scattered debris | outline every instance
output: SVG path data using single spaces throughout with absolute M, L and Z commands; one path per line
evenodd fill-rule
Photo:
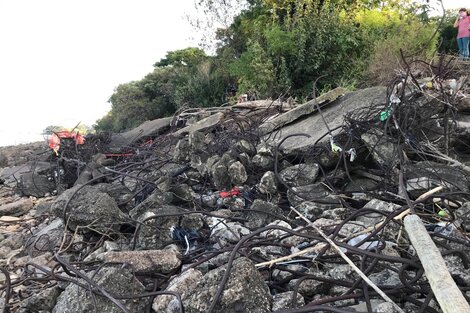
M 410 71 L 386 87 L 370 88 L 353 92 L 337 89 L 301 105 L 286 104 L 279 100 L 259 100 L 215 108 L 185 109 L 173 117 L 147 122 L 133 130 L 120 134 L 99 134 L 78 138 L 59 138 L 60 145 L 17 159 L 10 150 L 0 150 L 1 181 L 0 188 L 0 306 L 4 312 L 224 312 L 457 312 L 457 304 L 465 311 L 470 299 L 470 194 L 470 129 L 469 104 L 470 86 L 464 76 L 464 64 L 441 61 L 430 65 L 428 78 L 415 77 Z M 449 288 L 436 282 L 435 275 L 453 284 L 452 296 L 459 301 L 447 301 L 441 293 Z M 418 241 L 425 237 L 436 249 L 426 251 Z M 425 226 L 418 229 L 410 224 L 410 219 Z M 438 268 L 431 268 L 438 255 L 440 260 Z M 437 253 L 435 258 L 424 257 L 429 252 Z

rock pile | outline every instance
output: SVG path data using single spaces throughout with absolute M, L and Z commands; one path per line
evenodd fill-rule
M 0 208 L 1 308 L 6 312 L 228 312 L 442 312 L 434 297 L 420 260 L 403 227 L 403 218 L 410 210 L 421 217 L 445 261 L 449 272 L 466 299 L 470 300 L 470 239 L 469 148 L 470 122 L 469 83 L 454 72 L 458 89 L 439 73 L 433 73 L 432 79 L 420 79 L 410 75 L 401 77 L 387 88 L 372 88 L 351 93 L 338 89 L 304 104 L 285 109 L 280 101 L 248 103 L 228 107 L 185 111 L 172 118 L 147 122 L 136 130 L 110 136 L 96 149 L 107 156 L 64 151 L 45 175 L 30 168 L 35 177 L 43 176 L 50 183 L 32 187 L 20 186 L 23 194 L 35 187 L 36 197 L 16 196 L 10 170 L 4 173 Z M 341 255 L 346 255 L 387 297 L 380 296 Z M 65 191 L 56 179 L 72 170 L 77 172 Z M 442 187 L 425 197 L 419 197 L 435 187 Z

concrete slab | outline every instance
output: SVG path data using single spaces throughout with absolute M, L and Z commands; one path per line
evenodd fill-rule
M 191 125 L 185 127 L 173 133 L 173 135 L 178 136 L 199 131 L 203 131 L 210 128 L 215 126 L 220 123 L 223 119 L 225 115 L 224 113 L 220 112 L 219 112 L 201 120 Z
M 270 144 L 276 144 L 286 136 L 298 133 L 304 133 L 310 135 L 310 138 L 304 137 L 296 137 L 285 141 L 280 149 L 287 153 L 294 152 L 301 149 L 306 149 L 313 146 L 314 143 L 328 132 L 323 117 L 331 130 L 344 124 L 344 115 L 354 110 L 361 108 L 386 102 L 386 87 L 374 87 L 354 92 L 348 93 L 329 104 L 322 109 L 323 118 L 314 112 L 310 115 L 302 116 L 298 119 L 290 124 L 280 128 L 269 134 L 264 137 Z M 327 135 L 320 142 L 329 140 Z
M 312 114 L 318 110 L 315 104 L 314 99 L 303 104 L 298 106 L 291 110 L 273 119 L 268 121 L 261 125 L 259 130 L 261 135 L 264 135 L 295 121 L 303 116 Z M 323 105 L 324 104 L 335 100 L 347 93 L 346 89 L 340 87 L 332 90 L 316 98 L 316 100 L 319 105 Z
M 144 122 L 144 123 L 133 129 L 126 132 L 115 134 L 112 135 L 111 140 L 108 146 L 109 150 L 119 149 L 131 145 L 140 139 L 147 137 L 154 136 L 166 131 L 170 128 L 170 124 L 173 118 L 168 116 L 167 118 L 163 118 Z

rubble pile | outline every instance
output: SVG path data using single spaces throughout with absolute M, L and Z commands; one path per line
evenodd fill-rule
M 4 167 L 2 174 L 0 209 L 0 308 L 5 312 L 188 312 L 284 312 L 444 312 L 428 272 L 404 222 L 408 214 L 418 215 L 445 262 L 446 268 L 438 269 L 449 273 L 466 301 L 470 301 L 470 183 L 470 85 L 459 64 L 442 62 L 420 78 L 407 71 L 388 86 L 349 92 L 339 88 L 303 104 L 287 105 L 280 100 L 247 102 L 228 107 L 184 110 L 172 117 L 148 122 L 127 133 L 89 136 L 82 147 L 69 141 L 61 145 L 57 154 L 38 155 L 37 160 L 18 167 Z

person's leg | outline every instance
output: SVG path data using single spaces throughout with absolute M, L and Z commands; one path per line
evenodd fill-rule
M 468 59 L 469 57 L 469 47 L 470 37 L 465 37 L 463 38 L 462 39 L 463 53 L 463 57 L 464 59 Z
M 457 38 L 457 42 L 459 51 L 459 57 L 463 57 L 463 39 L 461 38 Z

